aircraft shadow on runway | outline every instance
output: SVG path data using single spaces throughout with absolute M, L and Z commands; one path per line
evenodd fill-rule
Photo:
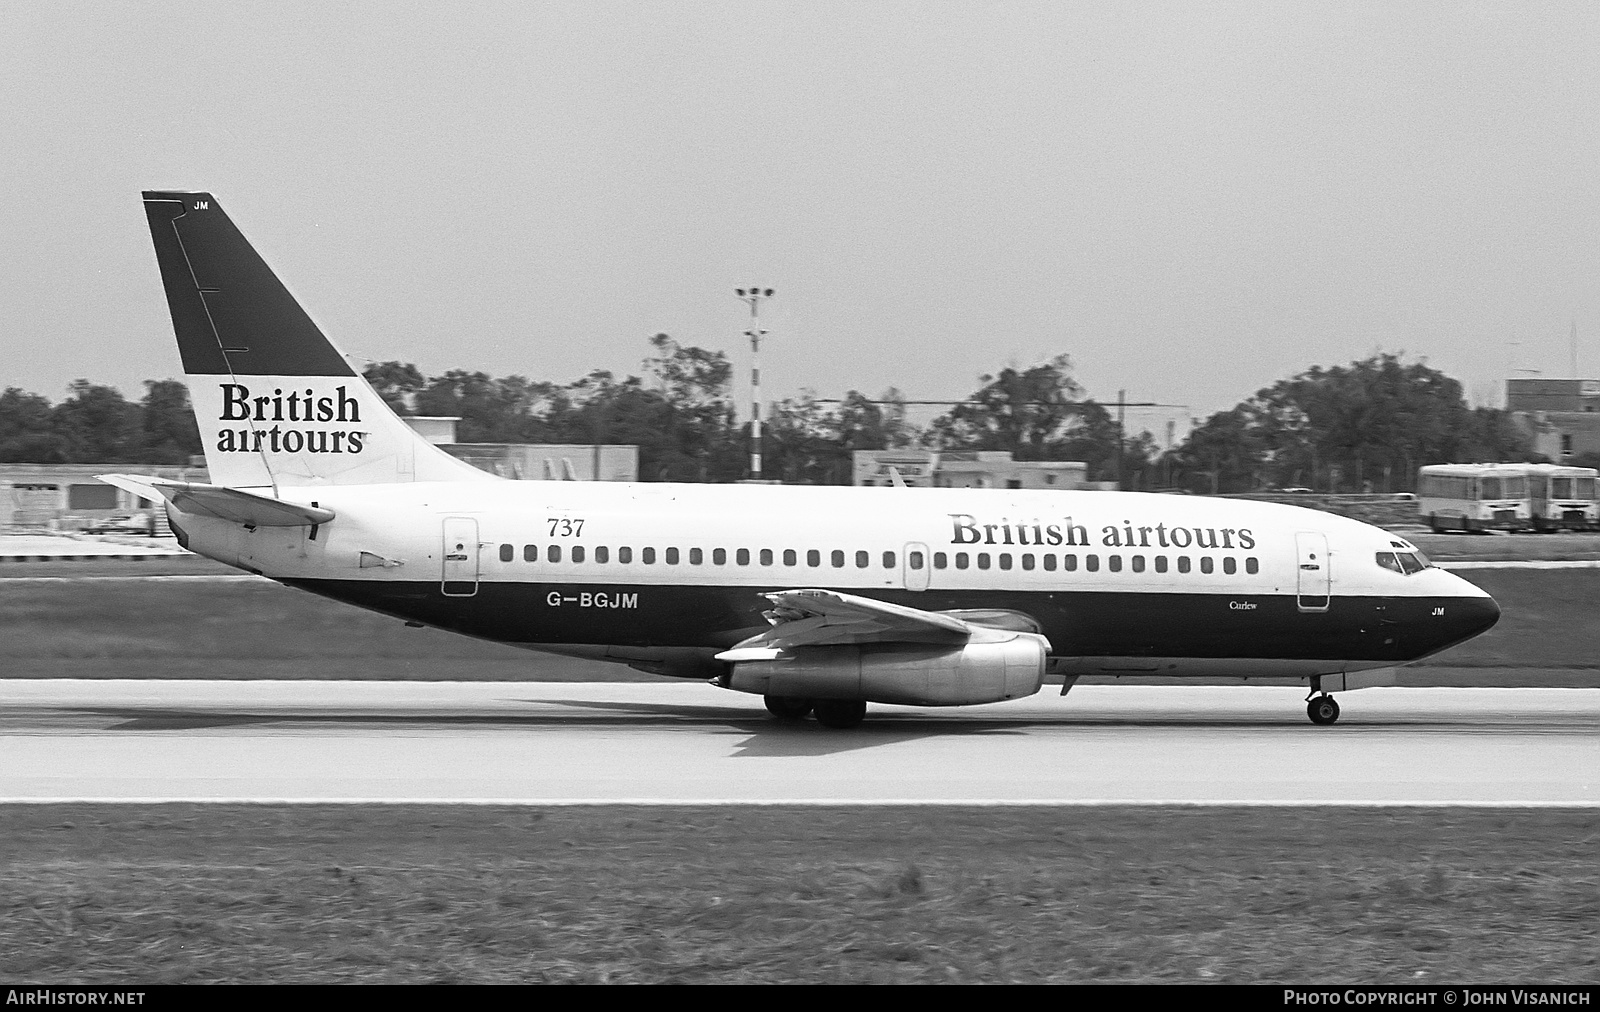
M 616 726 L 620 723 L 715 727 L 750 736 L 736 747 L 735 757 L 778 757 L 828 755 L 939 736 L 1018 735 L 1038 725 L 1056 725 L 1057 721 L 1037 721 L 931 718 L 914 715 L 884 716 L 848 730 L 827 729 L 812 721 L 783 723 L 749 708 L 576 700 L 525 700 L 525 702 L 570 707 L 577 712 L 526 714 L 502 713 L 458 714 L 390 713 L 257 713 L 209 709 L 97 707 L 63 709 L 55 712 L 112 720 L 103 730 L 125 732 L 192 731 L 269 726 L 307 726 L 420 728 L 462 726 L 536 727 Z M 627 718 L 651 718 L 636 722 Z
M 912 715 L 879 715 L 850 730 L 828 729 L 811 720 L 784 722 L 752 710 L 621 701 L 613 702 L 544 700 L 566 706 L 621 711 L 640 715 L 700 718 L 751 735 L 739 745 L 734 757 L 783 757 L 827 755 L 935 737 L 963 735 L 1022 734 L 1030 728 L 1048 722 L 1024 720 L 958 719 Z M 733 719 L 720 718 L 714 714 L 737 714 Z
M 1018 735 L 1045 730 L 1087 732 L 1102 730 L 1154 729 L 1282 732 L 1290 727 L 1311 734 L 1419 732 L 1434 734 L 1594 734 L 1596 721 L 1584 715 L 1546 715 L 1521 721 L 1498 715 L 1441 714 L 1349 716 L 1334 728 L 1310 728 L 1296 712 L 1273 716 L 1175 712 L 1128 715 L 1061 712 L 1040 718 L 951 716 L 931 713 L 877 713 L 852 730 L 827 729 L 812 720 L 784 723 L 751 708 L 621 701 L 531 699 L 513 702 L 560 707 L 560 712 L 517 713 L 325 712 L 256 712 L 165 707 L 91 707 L 54 709 L 55 713 L 111 720 L 104 730 L 127 732 L 194 731 L 269 726 L 293 727 L 400 728 L 456 727 L 559 728 L 640 725 L 720 728 L 750 736 L 733 753 L 740 758 L 827 755 L 936 737 Z

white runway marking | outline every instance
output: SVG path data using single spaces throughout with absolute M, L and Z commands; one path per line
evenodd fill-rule
M 755 697 L 698 684 L 15 681 L 0 683 L 0 800 L 346 802 L 504 804 L 783 804 L 1600 805 L 1600 690 L 1374 688 L 1341 695 L 1345 717 L 1332 729 L 1306 722 L 1301 690 L 1259 687 L 1078 687 L 1065 700 L 1050 692 L 1014 703 L 943 711 L 874 705 L 867 724 L 850 732 L 775 723 Z
M 12 577 L 5 580 L 4 585 L 40 583 L 44 584 L 97 582 L 102 583 L 146 582 L 179 582 L 224 583 L 243 582 L 270 583 L 274 582 L 264 577 L 241 573 L 237 574 L 182 574 L 133 576 L 129 575 L 41 576 Z
M 1544 570 L 1567 569 L 1589 569 L 1600 568 L 1600 560 L 1522 560 L 1443 561 L 1433 560 L 1438 567 L 1450 571 L 1460 570 L 1501 569 L 1529 569 Z
M 167 544 L 157 544 L 44 535 L 8 535 L 0 539 L 0 561 L 42 561 L 84 559 L 127 559 L 183 556 L 191 554 L 169 540 Z

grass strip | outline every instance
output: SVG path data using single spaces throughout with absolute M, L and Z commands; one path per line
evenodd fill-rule
M 0 807 L 0 977 L 58 982 L 139 983 L 184 982 L 1250 982 L 1600 982 L 1600 811 L 1552 809 L 976 808 L 841 809 L 152 806 L 57 805 Z

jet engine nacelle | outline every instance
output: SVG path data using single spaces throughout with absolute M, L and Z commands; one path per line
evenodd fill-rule
M 726 684 L 733 689 L 757 694 L 934 706 L 977 704 L 1026 697 L 1041 689 L 1049 642 L 1036 634 L 1018 633 L 988 642 L 970 642 L 961 646 L 908 647 L 904 644 L 804 647 L 784 651 L 771 658 L 736 662 Z

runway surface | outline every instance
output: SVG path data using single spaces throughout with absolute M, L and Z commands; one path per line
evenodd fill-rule
M 1064 699 L 1053 690 L 1012 703 L 940 711 L 873 705 L 866 725 L 847 731 L 773 722 L 759 698 L 699 684 L 107 681 L 0 681 L 0 800 L 574 803 L 907 803 L 1082 804 L 1086 803 L 1600 805 L 1600 690 L 1375 688 L 1340 695 L 1345 717 L 1334 728 L 1309 725 L 1299 689 L 1256 687 L 1077 687 Z

